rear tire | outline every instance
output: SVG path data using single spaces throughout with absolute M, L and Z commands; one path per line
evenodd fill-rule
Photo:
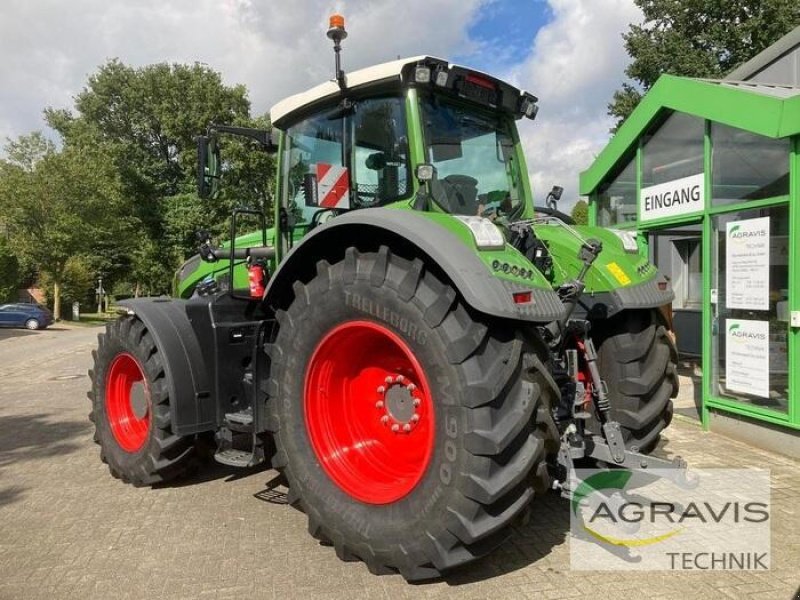
M 279 329 L 274 343 L 267 348 L 272 362 L 268 385 L 270 424 L 277 450 L 273 464 L 288 480 L 290 503 L 307 513 L 311 535 L 333 546 L 342 560 L 363 560 L 373 574 L 400 572 L 407 580 L 425 580 L 483 556 L 504 541 L 509 524 L 525 512 L 535 492 L 549 487 L 544 455 L 556 451 L 557 433 L 550 414 L 559 393 L 544 364 L 546 350 L 538 337 L 474 313 L 461 302 L 454 289 L 425 269 L 421 261 L 392 256 L 384 246 L 376 253 L 360 254 L 350 247 L 341 263 L 318 262 L 316 275 L 308 284 L 295 283 L 295 298 L 287 311 L 278 313 Z M 360 376 L 400 364 L 419 366 L 403 370 L 402 387 L 414 382 L 420 400 L 420 428 L 392 434 L 395 414 L 384 422 L 383 392 L 360 382 Z M 384 467 L 405 481 L 403 485 L 380 480 Z M 330 340 L 341 339 L 344 354 L 325 349 Z M 354 342 L 345 343 L 347 330 L 368 332 Z M 385 343 L 395 358 L 384 362 L 378 349 Z M 373 460 L 378 469 L 361 466 L 360 460 Z M 384 443 L 393 452 L 381 454 Z M 385 456 L 403 456 L 397 462 Z M 398 383 L 386 383 L 393 391 Z
M 168 386 L 163 363 L 155 342 L 143 323 L 136 316 L 125 316 L 106 326 L 106 332 L 98 336 L 98 349 L 93 352 L 94 368 L 88 372 L 93 386 L 87 397 L 93 402 L 89 418 L 95 425 L 94 441 L 101 447 L 101 460 L 107 463 L 112 476 L 137 486 L 149 485 L 166 482 L 186 474 L 196 466 L 196 453 L 194 436 L 181 437 L 172 433 Z
M 640 452 L 650 452 L 658 443 L 660 432 L 670 424 L 673 414 L 672 398 L 676 397 L 678 390 L 677 361 L 677 350 L 658 311 L 652 309 L 624 311 L 607 320 L 592 322 L 592 337 L 597 349 L 599 370 L 608 387 L 611 419 L 620 423 L 624 437 L 629 447 L 637 447 Z

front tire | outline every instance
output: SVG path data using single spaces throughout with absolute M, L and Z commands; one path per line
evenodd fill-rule
M 92 410 L 89 416 L 95 427 L 94 440 L 101 448 L 101 460 L 107 464 L 113 476 L 136 486 L 151 485 L 168 481 L 189 473 L 196 466 L 195 436 L 181 437 L 172 433 L 167 380 L 161 356 L 153 338 L 141 321 L 136 316 L 125 316 L 106 326 L 106 332 L 98 336 L 98 349 L 93 352 L 94 368 L 88 372 L 93 386 L 88 396 L 92 403 Z
M 36 319 L 34 318 L 30 318 L 32 319 L 28 319 L 25 323 L 25 327 L 30 330 L 36 330 L 40 329 L 40 322 Z
M 361 254 L 351 247 L 340 263 L 318 262 L 316 276 L 306 284 L 295 283 L 295 298 L 287 311 L 278 313 L 279 331 L 270 348 L 271 370 L 268 386 L 270 422 L 277 450 L 273 464 L 287 477 L 291 503 L 307 513 L 311 534 L 333 545 L 340 559 L 364 561 L 372 573 L 400 572 L 407 580 L 428 579 L 486 554 L 504 540 L 511 522 L 525 511 L 536 489 L 547 488 L 546 451 L 554 451 L 557 434 L 549 412 L 558 392 L 542 361 L 547 354 L 538 337 L 473 313 L 457 297 L 456 291 L 423 267 L 423 262 L 392 256 L 384 246 L 378 253 Z
M 657 309 L 624 311 L 607 320 L 594 322 L 591 331 L 597 350 L 599 371 L 608 386 L 611 419 L 620 423 L 624 437 L 629 447 L 636 447 L 641 452 L 649 452 L 657 445 L 660 434 L 671 422 L 673 414 L 672 398 L 677 396 L 678 388 L 677 363 L 677 349 Z

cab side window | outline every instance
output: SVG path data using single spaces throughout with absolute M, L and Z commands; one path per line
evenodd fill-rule
M 311 222 L 313 217 L 322 208 L 349 208 L 349 183 L 344 161 L 345 154 L 343 141 L 345 136 L 346 121 L 344 116 L 333 110 L 306 119 L 291 127 L 288 132 L 288 159 L 285 163 L 285 177 L 290 210 L 303 222 Z M 320 195 L 321 184 L 325 184 L 332 180 L 340 185 L 331 193 L 331 186 L 325 187 Z
M 352 185 L 355 207 L 377 206 L 391 202 L 408 195 L 410 188 L 409 182 L 408 145 L 403 99 L 399 98 L 383 98 L 367 100 L 357 103 L 352 119 L 353 142 L 352 147 Z

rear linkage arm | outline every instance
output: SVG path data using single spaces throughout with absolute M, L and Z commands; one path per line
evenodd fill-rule
M 615 467 L 664 470 L 662 475 L 682 487 L 690 487 L 696 485 L 687 474 L 687 463 L 679 456 L 669 460 L 645 455 L 638 452 L 638 448 L 626 448 L 621 428 L 618 422 L 609 419 L 610 406 L 607 385 L 601 377 L 597 363 L 597 354 L 593 341 L 589 335 L 590 321 L 570 319 L 585 288 L 585 277 L 602 250 L 602 243 L 594 239 L 584 240 L 576 231 L 559 220 L 551 217 L 546 222 L 556 221 L 582 241 L 578 257 L 583 264 L 576 278 L 560 287 L 557 292 L 566 306 L 565 315 L 558 321 L 545 328 L 545 333 L 549 338 L 556 357 L 565 364 L 570 381 L 569 389 L 573 395 L 572 401 L 568 403 L 571 408 L 570 422 L 563 431 L 557 461 L 567 472 L 566 482 L 555 482 L 554 486 L 561 488 L 563 496 L 571 496 L 575 480 L 575 459 L 590 458 Z M 585 386 L 578 378 L 578 353 L 585 363 L 591 382 L 592 396 L 602 427 L 602 436 L 591 434 L 584 437 L 582 424 L 591 416 L 584 409 Z M 525 221 L 512 224 L 511 229 L 519 234 L 523 228 L 532 227 L 537 221 Z M 566 342 L 571 339 L 575 339 L 577 349 L 566 349 Z M 580 422 L 580 429 L 575 423 Z

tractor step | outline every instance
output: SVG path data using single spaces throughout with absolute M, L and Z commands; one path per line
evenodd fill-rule
M 253 429 L 253 413 L 252 408 L 248 408 L 243 411 L 225 414 L 225 420 L 226 424 L 231 430 L 241 432 L 251 432 Z
M 246 468 L 256 466 L 264 461 L 263 452 L 254 452 L 229 448 L 223 450 L 219 450 L 215 453 L 214 457 L 217 462 L 230 466 L 240 468 Z

